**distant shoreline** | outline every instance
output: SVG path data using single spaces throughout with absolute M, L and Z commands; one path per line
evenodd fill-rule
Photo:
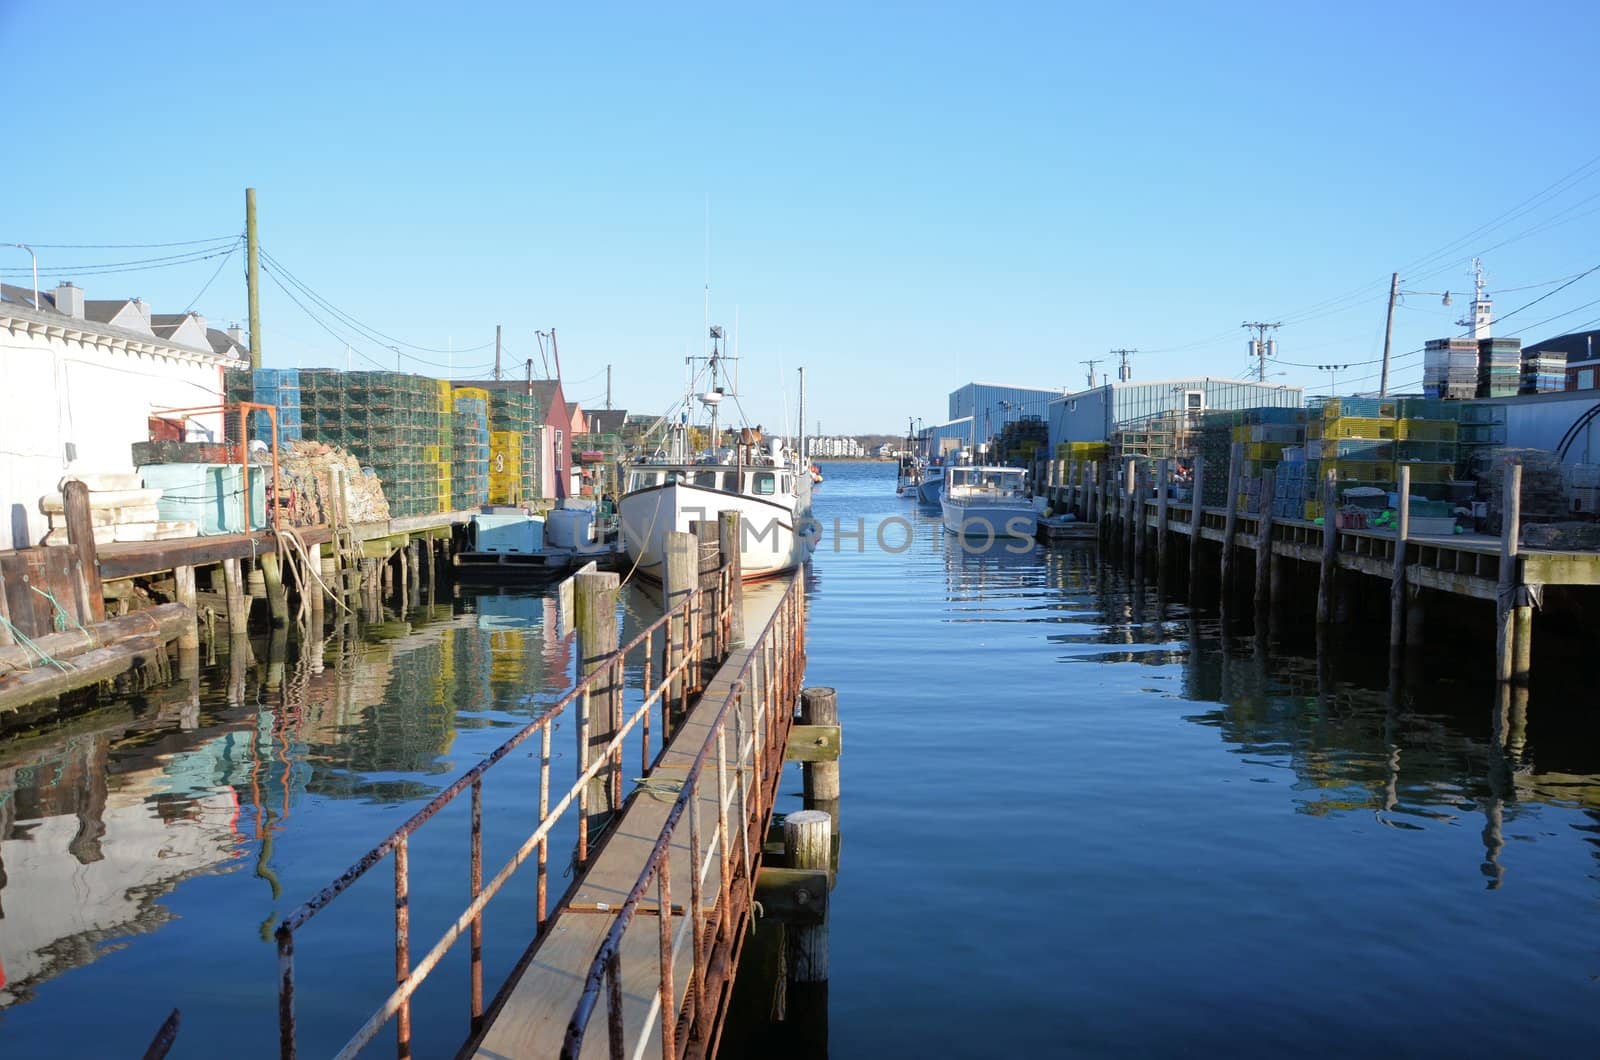
M 812 456 L 811 461 L 818 464 L 829 463 L 895 463 L 897 458 L 871 457 L 822 457 Z

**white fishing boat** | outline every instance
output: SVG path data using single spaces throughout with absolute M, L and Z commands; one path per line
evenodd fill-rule
M 722 512 L 738 511 L 743 527 L 740 553 L 742 577 L 749 580 L 785 572 L 806 563 L 814 550 L 819 533 L 811 517 L 812 469 L 779 439 L 765 440 L 759 427 L 725 431 L 719 425 L 718 411 L 724 399 L 736 396 L 718 383 L 722 355 L 714 344 L 707 363 L 709 386 L 697 399 L 711 414 L 707 435 L 712 445 L 698 453 L 688 453 L 689 430 L 686 413 L 673 424 L 654 455 L 629 467 L 618 509 L 624 548 L 633 567 L 648 577 L 660 580 L 668 532 L 691 532 L 693 521 L 716 521 Z M 720 327 L 710 330 L 714 343 L 723 337 Z
M 925 462 L 921 469 L 921 479 L 917 487 L 917 499 L 919 503 L 931 506 L 940 506 L 944 476 L 946 468 L 937 458 L 933 461 Z
M 941 497 L 942 522 L 946 530 L 959 536 L 980 538 L 994 542 L 1017 538 L 1032 541 L 1036 534 L 1038 514 L 1027 488 L 1025 470 L 1018 468 L 987 465 L 947 467 Z

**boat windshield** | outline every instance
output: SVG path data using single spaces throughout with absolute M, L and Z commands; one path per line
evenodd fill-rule
M 1020 494 L 1024 492 L 1025 482 L 1025 472 L 1020 469 L 989 467 L 963 467 L 949 469 L 946 474 L 948 484 L 952 489 L 962 487 L 973 492 L 981 492 L 1001 494 Z

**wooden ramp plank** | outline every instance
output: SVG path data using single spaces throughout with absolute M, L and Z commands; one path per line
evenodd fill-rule
M 552 919 L 549 932 L 480 1043 L 476 1056 L 487 1059 L 557 1055 L 592 961 L 663 828 L 680 788 L 666 783 L 639 791 L 574 891 L 574 906 L 610 906 L 612 911 L 563 910 Z M 621 952 L 627 1056 L 648 1057 L 660 1055 L 659 942 L 656 891 L 654 885 L 624 933 Z M 650 778 L 659 782 L 684 777 L 710 734 L 715 717 L 751 651 L 747 648 L 733 651 L 685 718 Z M 698 795 L 702 851 L 702 911 L 713 911 L 720 882 L 720 853 L 717 847 L 717 789 L 715 765 L 708 760 Z M 740 850 L 739 769 L 750 784 L 755 746 L 747 725 L 737 750 L 730 729 L 727 795 L 730 849 Z M 673 908 L 686 908 L 690 901 L 690 834 L 687 814 L 672 834 L 669 857 Z M 680 1007 L 687 995 L 693 963 L 690 917 L 673 916 L 672 936 L 674 993 Z M 760 631 L 775 611 L 786 583 L 775 593 L 747 594 L 748 630 Z M 609 1056 L 604 995 L 590 1020 L 583 1057 Z M 752 856 L 758 855 L 761 836 L 749 836 Z

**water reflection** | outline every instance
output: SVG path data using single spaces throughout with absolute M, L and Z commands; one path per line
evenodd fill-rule
M 240 874 L 265 953 L 282 902 L 297 902 L 338 872 L 393 823 L 390 816 L 329 840 L 318 822 L 334 804 L 380 807 L 428 799 L 456 773 L 571 686 L 572 643 L 545 633 L 555 627 L 555 603 L 544 594 L 465 594 L 454 605 L 424 608 L 365 627 L 358 638 L 338 629 L 327 640 L 299 646 L 264 639 L 177 684 L 96 711 L 35 736 L 10 736 L 0 743 L 0 1010 L 33 1001 L 42 983 L 123 950 L 129 940 L 165 929 L 182 948 L 205 945 L 211 926 L 203 914 L 186 926 L 175 923 L 169 899 L 185 881 L 216 874 Z M 240 999 L 270 997 L 270 979 L 232 985 Z M 181 967 L 172 967 L 169 994 L 175 1001 L 185 994 Z M 297 877 L 292 887 L 279 877 L 291 868 Z M 635 612 L 649 601 L 629 601 Z

